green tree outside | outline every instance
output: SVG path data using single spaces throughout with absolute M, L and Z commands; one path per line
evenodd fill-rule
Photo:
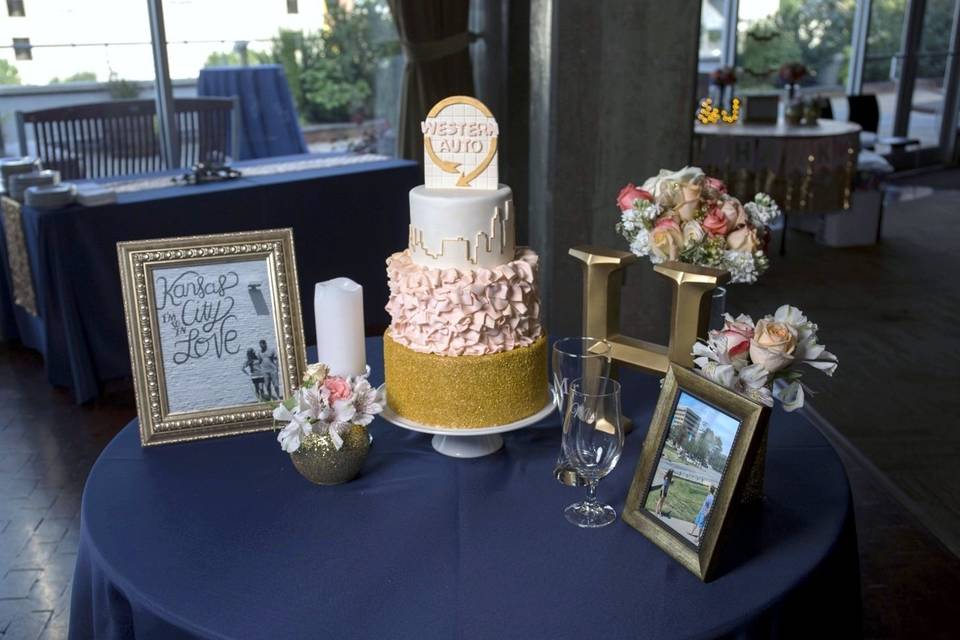
M 0 60 L 0 85 L 20 85 L 21 81 L 18 70 L 15 65 L 5 60 Z
M 250 64 L 270 62 L 283 65 L 293 98 L 301 117 L 308 123 L 338 122 L 369 117 L 373 114 L 374 87 L 378 66 L 383 59 L 398 54 L 399 48 L 395 28 L 385 3 L 381 0 L 357 0 L 349 10 L 336 0 L 326 0 L 325 20 L 321 30 L 309 33 L 282 29 L 274 39 L 271 53 L 250 55 Z M 207 60 L 206 66 L 240 64 L 239 53 L 213 53 Z
M 742 70 L 738 84 L 743 88 L 781 86 L 777 72 L 781 64 L 801 61 L 812 73 L 802 84 L 841 88 L 845 85 L 848 73 L 852 27 L 856 0 L 781 0 L 777 13 L 753 24 L 739 35 L 737 64 Z M 873 0 L 864 73 L 864 82 L 891 81 L 891 59 L 900 53 L 906 5 L 906 0 Z M 918 77 L 942 79 L 949 43 L 954 0 L 927 0 L 918 63 Z M 933 51 L 935 55 L 922 55 Z
M 76 82 L 96 82 L 97 78 L 96 73 L 91 71 L 81 71 L 66 77 L 61 80 L 59 77 L 54 77 L 50 79 L 49 84 L 71 83 Z

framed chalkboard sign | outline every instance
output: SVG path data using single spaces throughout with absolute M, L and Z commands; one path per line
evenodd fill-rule
M 142 445 L 150 445 L 234 434 L 272 428 L 272 407 L 299 384 L 305 368 L 305 352 L 296 268 L 291 229 L 117 243 Z

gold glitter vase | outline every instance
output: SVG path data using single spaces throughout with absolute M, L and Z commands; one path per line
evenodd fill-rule
M 371 444 L 367 428 L 360 425 L 353 425 L 349 431 L 343 435 L 343 446 L 338 450 L 328 434 L 311 434 L 303 439 L 299 448 L 290 455 L 292 462 L 299 473 L 311 482 L 321 485 L 335 485 L 350 481 L 358 475 L 366 459 Z

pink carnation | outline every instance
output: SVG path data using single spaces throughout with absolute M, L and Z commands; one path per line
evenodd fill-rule
M 323 391 L 328 400 L 331 404 L 336 401 L 349 399 L 352 393 L 352 390 L 348 381 L 342 377 L 336 376 L 330 376 L 325 379 L 323 385 Z

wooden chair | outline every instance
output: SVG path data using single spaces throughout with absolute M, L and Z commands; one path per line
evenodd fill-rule
M 118 100 L 109 102 L 77 105 L 16 113 L 20 150 L 21 155 L 29 155 L 26 133 L 27 124 L 32 126 L 35 154 L 46 168 L 59 170 L 63 179 L 86 179 L 150 173 L 164 170 L 155 105 L 153 100 Z M 237 106 L 234 98 L 205 98 L 174 99 L 176 125 L 180 142 L 179 167 L 189 167 L 199 162 L 223 164 L 238 148 Z

